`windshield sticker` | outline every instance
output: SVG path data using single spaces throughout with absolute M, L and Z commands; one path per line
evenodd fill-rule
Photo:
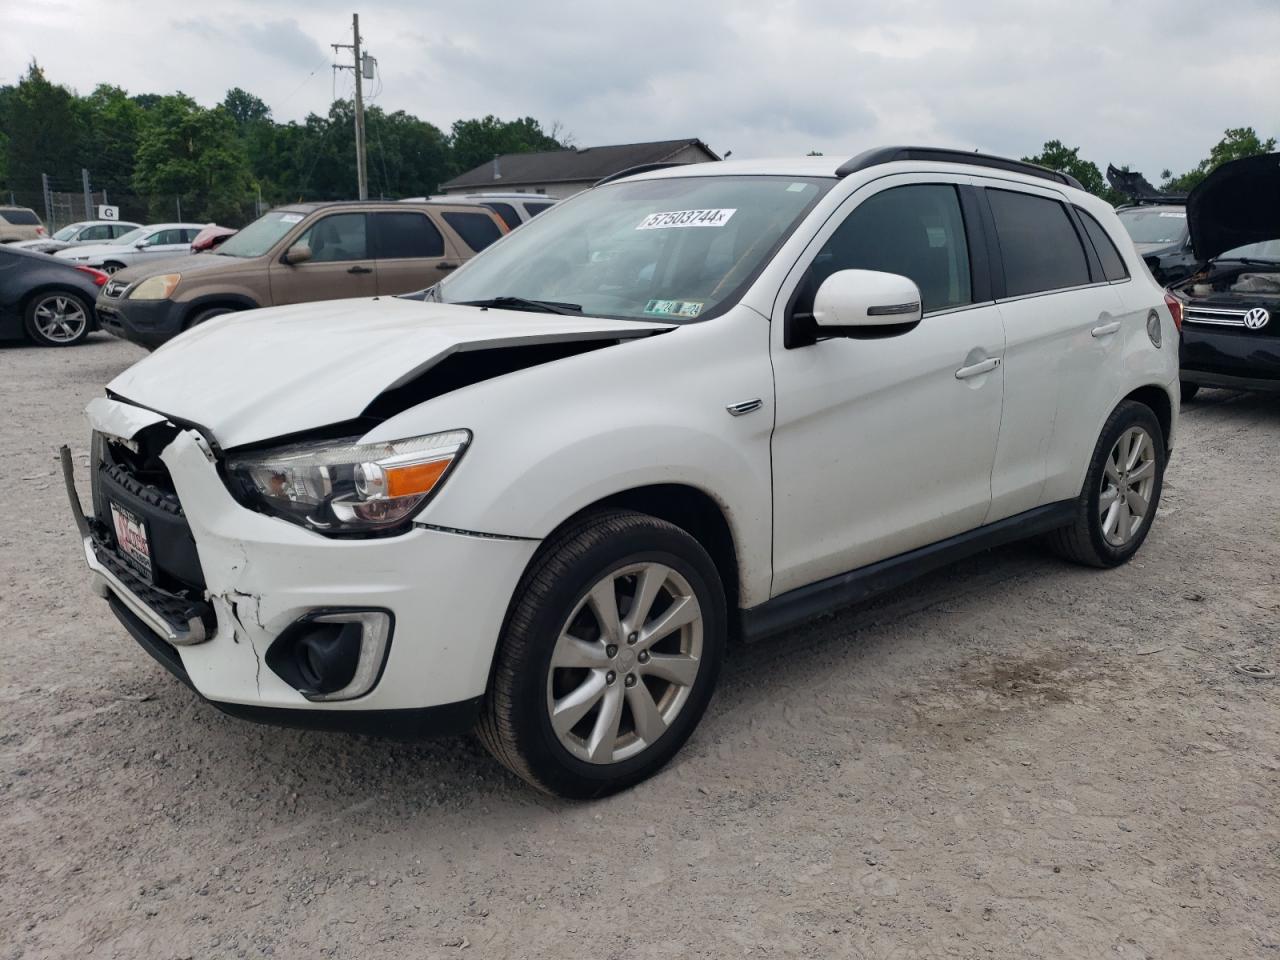
M 281 214 L 280 222 L 290 224 L 301 222 L 304 218 L 303 215 L 294 213 Z
M 790 192 L 798 192 L 802 191 L 806 188 L 807 184 L 800 182 L 788 184 L 787 191 Z
M 694 227 L 723 227 L 736 211 L 736 207 L 728 209 L 700 209 L 651 213 L 635 228 L 639 230 Z
M 650 315 L 686 318 L 698 317 L 706 301 L 673 300 L 664 300 L 654 299 L 647 302 L 643 312 Z
M 1162 218 L 1170 218 L 1185 219 L 1186 215 L 1185 211 L 1181 211 L 1177 212 L 1161 212 L 1157 215 Z

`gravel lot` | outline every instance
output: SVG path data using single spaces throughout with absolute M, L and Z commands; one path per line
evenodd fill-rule
M 1280 958 L 1280 680 L 1252 680 L 1233 669 L 1242 661 L 1280 669 L 1280 400 L 1209 391 L 1187 408 L 1158 521 L 1144 549 L 1128 567 L 1107 574 L 1065 566 L 1027 545 L 985 554 L 860 609 L 735 653 L 700 731 L 666 772 L 627 794 L 577 806 L 540 797 L 506 774 L 471 739 L 404 744 L 265 728 L 234 721 L 199 701 L 148 658 L 90 593 L 53 453 L 65 439 L 87 456 L 83 405 L 141 352 L 98 334 L 80 349 L 0 348 L 0 436 L 8 494 L 0 541 L 0 958 L 35 957 L 753 957 Z

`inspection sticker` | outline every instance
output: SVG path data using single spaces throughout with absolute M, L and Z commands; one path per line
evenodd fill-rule
M 636 229 L 641 230 L 671 228 L 700 227 L 723 227 L 736 211 L 737 208 L 721 209 L 699 209 L 653 213 L 647 216 Z
M 655 299 L 647 302 L 643 313 L 654 315 L 687 318 L 692 318 L 699 315 L 704 305 L 704 301 L 662 300 Z
M 302 214 L 291 213 L 288 213 L 281 215 L 280 220 L 283 223 L 292 224 L 300 222 L 304 218 Z
M 1157 215 L 1162 218 L 1170 218 L 1185 219 L 1186 215 L 1185 211 L 1169 212 L 1161 212 Z

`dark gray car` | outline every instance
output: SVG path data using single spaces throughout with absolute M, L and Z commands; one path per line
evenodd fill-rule
M 69 263 L 46 254 L 0 245 L 0 340 L 27 338 L 42 346 L 68 346 L 80 343 L 97 326 L 94 305 L 99 289 L 108 279 L 107 274 L 93 268 Z

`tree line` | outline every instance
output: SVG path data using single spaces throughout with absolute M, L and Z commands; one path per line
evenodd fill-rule
M 39 197 L 41 174 L 53 176 L 58 190 L 79 191 L 81 168 L 90 170 L 92 189 L 123 205 L 124 216 L 156 220 L 173 219 L 177 199 L 185 219 L 240 225 L 252 219 L 259 196 L 266 206 L 302 200 L 345 199 L 355 197 L 353 104 L 335 100 L 326 115 L 310 114 L 302 122 L 276 122 L 264 101 L 241 88 L 231 89 L 221 103 L 206 108 L 185 94 L 132 94 L 104 83 L 85 96 L 50 81 L 34 61 L 17 84 L 0 86 L 0 188 L 24 198 Z M 439 184 L 492 158 L 494 154 L 560 149 L 572 143 L 556 124 L 547 129 L 531 116 L 506 122 L 494 116 L 456 121 L 448 132 L 401 110 L 389 112 L 370 104 L 365 113 L 370 196 L 395 198 L 435 193 Z

